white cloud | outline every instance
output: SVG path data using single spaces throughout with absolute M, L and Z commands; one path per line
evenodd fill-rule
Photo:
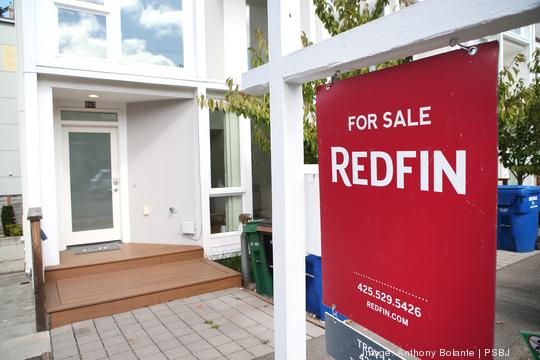
M 142 39 L 132 38 L 128 39 L 124 39 L 122 42 L 122 50 L 124 59 L 129 62 L 134 62 L 151 64 L 160 65 L 175 66 L 174 62 L 170 59 L 163 55 L 159 54 L 154 54 L 146 49 L 146 41 Z
M 81 14 L 78 23 L 59 23 L 59 43 L 60 53 L 70 55 L 89 57 L 96 57 L 105 58 L 107 55 L 107 46 L 105 36 L 105 28 L 97 20 L 96 16 L 84 14 Z
M 156 35 L 161 36 L 180 31 L 182 26 L 182 11 L 172 9 L 166 5 L 160 5 L 156 6 L 150 5 L 142 9 L 139 19 L 140 24 L 145 28 L 156 31 Z
M 133 12 L 140 11 L 140 10 L 142 7 L 141 1 L 139 0 L 121 0 L 121 5 L 122 11 Z

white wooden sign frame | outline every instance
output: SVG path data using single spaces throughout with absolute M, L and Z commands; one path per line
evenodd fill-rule
M 306 358 L 305 338 L 305 223 L 303 177 L 303 109 L 301 83 L 330 76 L 338 70 L 342 72 L 428 51 L 447 46 L 452 38 L 464 42 L 531 24 L 540 22 L 540 0 L 426 0 L 392 14 L 353 29 L 303 49 L 300 40 L 300 0 L 268 0 L 269 63 L 242 74 L 242 88 L 245 93 L 255 95 L 270 92 L 270 112 L 271 120 L 273 231 L 274 261 L 274 310 L 275 358 L 301 360 Z

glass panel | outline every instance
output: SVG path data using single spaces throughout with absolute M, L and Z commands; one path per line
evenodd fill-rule
M 183 40 L 183 23 L 182 0 L 123 0 L 121 10 L 122 53 L 124 59 L 129 62 L 133 62 L 160 65 L 184 67 Z
M 117 121 L 117 113 L 97 112 L 92 112 L 70 111 L 61 111 L 61 120 L 78 121 L 94 121 L 113 122 Z
M 71 132 L 69 136 L 69 145 L 71 194 L 72 232 L 91 230 L 106 229 L 113 227 L 113 214 L 111 184 L 111 162 L 110 133 L 81 133 Z
M 58 13 L 59 39 L 59 50 L 60 54 L 90 57 L 106 58 L 107 54 L 106 33 L 106 21 L 105 16 L 90 14 L 83 12 L 59 8 Z
M 252 168 L 252 188 L 253 210 L 253 218 L 258 219 L 272 219 L 272 203 L 271 180 L 271 160 L 270 153 L 263 151 L 258 141 L 252 136 L 251 149 L 252 160 L 251 164 Z M 255 134 L 255 129 L 252 121 L 252 134 Z
M 211 228 L 211 234 L 218 233 L 230 232 L 239 230 L 239 221 L 238 217 L 242 211 L 242 196 L 232 196 L 228 197 L 214 197 L 210 198 Z
M 211 188 L 236 187 L 241 186 L 240 177 L 240 152 L 239 129 L 239 119 L 236 115 L 218 111 L 210 112 L 210 135 L 211 157 Z
M 0 18 L 14 19 L 14 7 L 13 0 L 0 0 Z

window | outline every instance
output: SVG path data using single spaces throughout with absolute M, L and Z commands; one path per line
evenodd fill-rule
M 242 212 L 242 196 L 224 196 L 222 197 L 211 197 L 210 200 L 211 226 L 211 233 L 221 233 L 238 231 L 239 223 L 238 215 Z
M 210 112 L 210 130 L 211 174 L 210 211 L 211 233 L 222 233 L 238 231 L 239 222 L 238 217 L 243 209 L 242 196 L 244 192 L 241 181 L 240 148 L 240 129 L 239 118 L 234 114 L 226 113 L 219 111 Z
M 180 67 L 184 67 L 183 40 L 183 27 L 182 0 L 123 0 L 121 8 L 122 58 L 127 62 L 131 62 Z
M 101 112 L 87 112 L 77 111 L 61 110 L 61 121 L 89 121 L 112 122 L 116 122 L 118 117 L 117 113 Z
M 104 58 L 107 57 L 106 28 L 106 20 L 105 16 L 92 14 L 74 10 L 59 8 L 58 13 L 59 39 L 59 54 L 75 56 Z
M 217 111 L 210 113 L 210 131 L 211 153 L 211 188 L 236 187 L 240 186 L 240 154 L 239 131 L 239 120 L 236 115 Z
M 13 20 L 14 18 L 14 7 L 13 0 L 0 0 L 0 18 L 9 19 Z

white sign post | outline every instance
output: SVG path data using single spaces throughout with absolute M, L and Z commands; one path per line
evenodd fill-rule
M 303 158 L 302 85 L 283 82 L 279 64 L 285 55 L 301 47 L 300 34 L 299 1 L 270 1 L 268 5 L 269 31 L 269 59 L 271 64 L 279 66 L 270 67 L 270 118 L 282 120 L 271 124 L 271 139 L 272 157 L 271 161 L 272 183 L 272 199 L 273 203 L 272 216 L 274 274 L 274 322 L 276 359 L 306 359 L 305 340 L 306 327 L 305 322 L 305 264 L 304 187 Z
M 540 0 L 474 0 L 426 0 L 387 16 L 297 51 L 301 47 L 300 38 L 299 0 L 268 0 L 269 62 L 242 75 L 242 89 L 246 94 L 259 95 L 270 90 L 271 141 L 272 155 L 272 183 L 274 270 L 274 322 L 276 359 L 302 360 L 306 358 L 305 343 L 305 264 L 303 164 L 303 115 L 301 85 L 305 82 L 330 76 L 338 70 L 342 72 L 428 51 L 448 46 L 451 39 L 464 42 L 534 23 L 540 22 Z

